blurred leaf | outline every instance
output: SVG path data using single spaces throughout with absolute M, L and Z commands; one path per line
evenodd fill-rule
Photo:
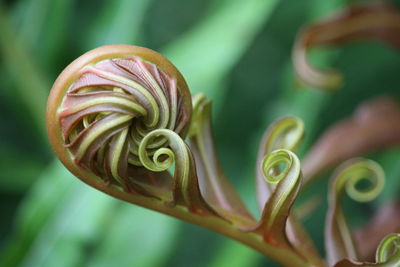
M 187 81 L 191 90 L 192 94 L 202 92 L 215 103 L 218 110 L 218 103 L 224 96 L 224 89 L 219 87 L 222 81 L 237 62 L 249 46 L 265 21 L 269 18 L 269 15 L 278 1 L 277 0 L 271 1 L 253 0 L 243 1 L 238 0 L 232 1 L 223 0 L 225 1 L 214 1 L 208 12 L 202 21 L 185 34 L 163 49 L 162 52 L 180 69 Z
M 298 154 L 303 155 L 305 150 L 307 149 L 314 140 L 320 110 L 324 108 L 327 102 L 331 96 L 324 92 L 313 90 L 309 90 L 295 83 L 293 79 L 294 72 L 291 68 L 291 62 L 287 62 L 284 69 L 282 77 L 282 91 L 279 97 L 274 101 L 265 114 L 266 120 L 269 121 L 287 115 L 297 116 L 303 120 L 305 125 L 305 133 L 304 140 L 301 146 L 300 146 Z M 315 57 L 319 62 L 329 62 L 333 59 L 332 55 L 320 54 Z
M 272 121 L 279 117 L 290 115 L 296 116 L 300 118 L 304 121 L 306 134 L 302 146 L 299 150 L 299 155 L 303 154 L 313 141 L 315 133 L 320 110 L 324 108 L 331 95 L 315 90 L 310 90 L 303 85 L 299 84 L 294 78 L 295 76 L 292 59 L 290 56 L 285 65 L 281 75 L 280 92 L 280 96 L 272 103 L 272 107 L 267 110 L 266 116 L 268 121 Z M 314 20 L 323 15 L 327 15 L 347 2 L 344 0 L 326 1 L 312 0 L 307 11 L 308 21 Z M 320 66 L 328 66 L 336 59 L 339 54 L 331 48 L 331 51 L 317 50 L 311 51 L 309 57 L 312 62 Z
M 380 164 L 385 171 L 386 177 L 387 177 L 386 181 L 386 185 L 378 199 L 381 205 L 385 205 L 388 202 L 399 197 L 400 189 L 400 148 L 393 148 L 384 151 L 382 155 L 376 159 Z
M 19 5 L 16 11 L 16 17 L 19 23 L 18 32 L 18 37 L 22 39 L 26 46 L 31 48 L 36 47 L 40 43 L 40 39 L 41 34 L 44 30 L 48 29 L 46 18 L 48 18 L 48 14 L 51 6 L 55 1 L 47 0 L 26 0 L 24 1 L 19 1 Z M 61 0 L 56 2 L 65 2 Z
M 57 161 L 46 171 L 24 201 L 19 213 L 16 231 L 9 245 L 3 253 L 1 262 L 5 262 L 7 266 L 14 266 L 20 264 L 24 266 L 54 266 L 57 262 L 57 266 L 75 266 L 85 258 L 85 247 L 95 242 L 99 235 L 99 231 L 104 231 L 103 225 L 110 217 L 115 206 L 119 202 L 92 189 L 76 179 Z
M 34 241 L 37 235 L 56 211 L 62 204 L 68 194 L 73 190 L 72 176 L 58 161 L 51 165 L 48 169 L 35 184 L 30 193 L 23 202 L 17 214 L 15 232 L 8 245 L 1 255 L 1 261 L 7 266 L 14 266 L 21 261 Z
M 14 192 L 13 193 L 21 192 L 34 182 L 37 176 L 42 172 L 43 164 L 39 159 L 32 159 L 31 153 L 27 154 L 19 150 L 8 144 L 4 144 L 0 143 L 0 191 Z
M 114 1 L 106 1 L 102 7 L 100 13 L 93 22 L 91 27 L 90 27 L 85 41 L 87 49 L 92 49 L 99 46 L 110 44 L 124 44 L 141 45 L 143 36 L 142 38 L 143 21 L 146 15 L 150 15 L 146 11 L 152 0 L 116 0 Z
M 178 0 L 165 0 L 161 1 L 152 1 L 143 24 L 143 34 L 149 47 L 159 52 L 166 44 L 173 43 L 175 39 L 183 34 L 203 19 L 210 4 L 213 0 L 184 0 L 186 1 Z
M 37 131 L 41 132 L 45 136 L 44 130 L 45 128 L 45 110 L 47 95 L 48 82 L 43 75 L 35 63 L 35 59 L 31 57 L 26 48 L 22 43 L 18 41 L 8 16 L 1 3 L 0 4 L 0 54 L 8 70 L 17 86 L 18 91 L 18 96 L 22 99 L 21 104 L 26 105 L 29 112 L 28 116 L 35 120 L 37 127 Z
M 104 225 L 116 209 L 116 205 L 119 204 L 117 200 L 101 194 L 77 180 L 75 177 L 70 177 L 67 181 L 72 184 L 71 190 L 51 217 L 46 220 L 46 222 L 37 233 L 34 241 L 22 261 L 22 266 L 76 266 L 81 265 L 86 256 L 88 249 L 96 243 L 100 233 L 105 231 Z
M 74 1 L 68 0 L 60 0 L 56 1 L 48 0 L 26 0 L 19 2 L 19 6 L 13 11 L 13 17 L 17 19 L 19 25 L 17 25 L 18 32 L 17 34 L 19 41 L 23 43 L 27 50 L 34 53 L 35 60 L 39 63 L 41 67 L 49 71 L 55 71 L 52 67 L 56 62 L 57 57 L 59 53 L 63 54 L 62 51 L 66 48 L 67 40 L 67 35 L 65 34 L 68 30 L 69 21 L 73 15 L 73 7 Z
M 57 161 L 35 186 L 32 192 L 25 201 L 18 219 L 19 223 L 11 243 L 2 254 L 2 261 L 8 266 L 13 266 L 20 262 L 23 266 L 77 266 L 87 261 L 88 253 L 99 246 L 99 239 L 103 241 L 100 246 L 99 255 L 93 258 L 96 267 L 99 259 L 103 263 L 111 261 L 115 262 L 115 257 L 121 253 L 121 248 L 125 247 L 127 255 L 131 256 L 132 262 L 126 256 L 122 258 L 121 264 L 126 261 L 124 265 L 118 266 L 131 266 L 133 261 L 141 266 L 149 266 L 148 263 L 162 262 L 162 254 L 166 255 L 170 249 L 169 244 L 175 236 L 177 221 L 156 213 L 125 204 L 121 209 L 119 201 L 98 192 L 79 181 L 69 173 Z M 111 232 L 102 239 L 102 233 L 107 233 L 109 228 Z M 158 257 L 154 257 L 153 250 L 159 251 Z M 153 227 L 149 228 L 150 222 L 154 223 Z M 136 249 L 132 250 L 135 245 Z
M 147 210 L 141 208 L 133 207 L 125 202 L 122 207 L 116 213 L 109 230 L 105 235 L 98 247 L 92 254 L 84 266 L 103 267 L 117 265 L 122 267 L 125 266 L 141 266 L 145 267 L 150 266 L 160 266 L 165 262 L 167 258 L 174 250 L 175 240 L 177 236 L 179 223 L 176 219 Z
M 245 266 L 247 267 L 258 266 L 258 262 L 263 256 L 263 255 L 252 249 L 244 245 L 234 241 L 230 240 L 224 240 L 220 247 L 222 247 L 218 251 L 216 255 L 210 263 L 209 267 L 218 267 L 225 266 L 236 267 Z M 267 266 L 272 266 L 273 264 L 271 261 L 271 265 Z

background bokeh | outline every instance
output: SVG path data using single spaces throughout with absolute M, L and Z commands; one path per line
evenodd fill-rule
M 0 242 L 0 265 L 9 266 L 228 266 L 277 266 L 260 254 L 240 244 L 209 231 L 148 210 L 121 202 L 91 188 L 72 176 L 54 157 L 45 134 L 44 113 L 47 95 L 53 82 L 62 69 L 74 59 L 88 50 L 104 44 L 132 44 L 149 47 L 164 54 L 182 71 L 193 93 L 204 92 L 213 102 L 214 128 L 216 141 L 223 168 L 253 212 L 257 212 L 254 184 L 254 170 L 257 146 L 263 132 L 271 122 L 283 115 L 297 115 L 305 121 L 306 137 L 299 153 L 301 158 L 323 131 L 333 123 L 350 115 L 362 101 L 384 94 L 400 99 L 400 54 L 381 43 L 372 41 L 355 43 L 332 49 L 316 51 L 311 55 L 314 62 L 320 66 L 335 66 L 344 72 L 345 86 L 332 94 L 299 86 L 294 77 L 291 60 L 291 51 L 295 37 L 301 26 L 329 13 L 351 1 L 339 0 L 158 0 L 21 0 L 16 1 L 0 1 Z M 378 161 L 384 168 L 388 178 L 386 189 L 376 201 L 362 205 L 346 200 L 346 209 L 351 211 L 351 224 L 356 227 L 369 220 L 372 210 L 399 195 L 400 179 L 400 148 L 394 148 L 367 156 Z M 304 222 L 323 254 L 323 226 L 326 209 L 327 175 L 301 196 L 300 203 L 310 195 L 321 196 L 322 202 L 311 215 L 304 218 Z

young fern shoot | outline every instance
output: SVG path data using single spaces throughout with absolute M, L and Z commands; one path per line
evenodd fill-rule
M 203 95 L 191 96 L 184 78 L 171 62 L 157 52 L 141 47 L 125 45 L 113 45 L 97 48 L 78 58 L 65 69 L 55 82 L 49 97 L 47 109 L 47 130 L 52 145 L 58 157 L 71 172 L 85 183 L 107 194 L 127 202 L 164 213 L 185 221 L 202 226 L 246 244 L 285 266 L 328 266 L 319 254 L 300 221 L 290 212 L 300 190 L 302 182 L 300 161 L 294 152 L 301 142 L 304 130 L 303 122 L 295 117 L 284 117 L 273 124 L 267 131 L 261 143 L 257 166 L 257 177 L 258 197 L 261 211 L 261 220 L 255 220 L 223 172 L 218 160 L 212 136 L 211 117 L 211 102 Z M 337 266 L 359 266 L 355 255 L 344 244 L 347 239 L 351 240 L 350 231 L 341 224 L 343 215 L 340 211 L 339 198 L 334 193 L 330 199 L 334 205 L 328 218 L 327 242 L 329 266 L 339 262 Z M 398 262 L 398 235 L 391 235 L 386 238 L 378 250 L 377 263 Z M 382 171 L 371 162 L 362 161 L 351 165 L 351 171 L 346 172 L 346 177 L 361 173 L 366 167 L 378 177 L 383 177 Z M 336 185 L 345 178 L 337 178 L 334 186 L 336 194 L 341 194 L 342 187 Z M 352 194 L 359 194 L 356 190 L 350 188 Z

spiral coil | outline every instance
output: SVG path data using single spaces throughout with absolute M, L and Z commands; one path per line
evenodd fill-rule
M 116 183 L 128 189 L 132 183 L 130 175 L 133 169 L 143 167 L 143 163 L 139 155 L 139 148 L 145 136 L 156 129 L 169 129 L 184 138 L 190 117 L 190 110 L 183 103 L 183 98 L 177 85 L 177 81 L 154 64 L 145 61 L 138 57 L 133 56 L 128 58 L 105 59 L 86 67 L 67 91 L 61 107 L 60 120 L 65 146 L 69 151 L 78 165 L 87 169 L 109 182 Z M 145 150 L 148 155 L 154 155 L 158 163 L 170 166 L 171 158 L 162 153 L 167 145 L 167 140 L 163 135 L 146 142 Z

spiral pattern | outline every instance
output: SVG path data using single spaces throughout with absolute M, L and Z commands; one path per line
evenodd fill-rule
M 333 176 L 332 186 L 330 186 L 328 203 L 329 205 L 326 223 L 325 240 L 325 245 L 327 253 L 327 261 L 330 266 L 345 258 L 352 259 L 357 259 L 358 255 L 356 247 L 352 237 L 351 231 L 346 221 L 345 215 L 342 206 L 341 201 L 346 190 L 350 197 L 357 201 L 363 202 L 373 200 L 380 193 L 383 188 L 385 176 L 382 168 L 374 161 L 361 158 L 355 158 L 343 163 L 338 168 Z M 368 188 L 362 189 L 357 186 L 363 181 L 369 183 Z
M 59 117 L 65 146 L 70 152 L 76 164 L 91 171 L 108 182 L 120 185 L 127 190 L 132 190 L 132 186 L 135 182 L 133 175 L 138 169 L 145 168 L 140 156 L 139 148 L 146 151 L 147 155 L 153 156 L 158 163 L 165 166 L 170 166 L 171 157 L 162 153 L 168 146 L 168 140 L 163 135 L 146 141 L 145 147 L 141 146 L 142 140 L 153 131 L 159 129 L 169 129 L 184 138 L 188 130 L 191 111 L 182 94 L 182 90 L 178 87 L 176 78 L 171 76 L 154 64 L 134 56 L 123 58 L 118 58 L 104 59 L 94 64 L 85 67 L 75 81 L 69 88 L 63 100 Z
M 357 159 L 352 159 L 344 163 L 338 168 L 337 175 L 335 178 L 333 187 L 335 195 L 339 196 L 346 190 L 349 196 L 353 199 L 360 202 L 366 202 L 370 201 L 374 199 L 379 195 L 382 190 L 384 186 L 385 180 L 385 175 L 383 169 L 375 162 L 371 160 L 363 159 L 359 159 L 355 158 Z M 371 183 L 368 188 L 362 190 L 356 187 L 358 184 L 362 182 L 362 181 Z
M 297 196 L 298 191 L 300 187 L 301 179 L 300 162 L 297 156 L 291 151 L 284 149 L 278 149 L 265 156 L 262 162 L 262 168 L 265 179 L 269 184 L 278 184 L 273 193 L 267 202 L 263 210 L 262 221 L 264 220 L 267 222 L 264 226 L 264 230 L 269 229 L 274 224 L 278 217 L 282 216 L 287 218 L 292 205 Z M 281 171 L 279 165 L 283 166 Z M 286 219 L 283 222 L 285 226 Z
M 376 255 L 376 262 L 379 263 L 389 263 L 390 260 L 393 265 L 393 266 L 397 266 L 400 262 L 400 234 L 398 233 L 394 233 L 386 236 L 381 242 L 377 250 Z

